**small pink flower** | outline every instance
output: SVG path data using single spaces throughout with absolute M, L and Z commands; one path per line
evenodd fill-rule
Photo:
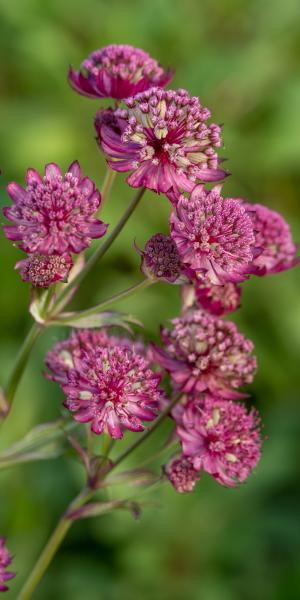
M 200 185 L 194 188 L 189 198 L 181 196 L 171 214 L 170 221 L 170 233 L 176 244 L 182 262 L 191 273 L 191 278 L 197 278 L 203 283 L 221 285 L 226 283 L 243 281 L 253 257 L 253 251 L 255 240 L 252 222 L 245 209 L 238 199 L 222 198 L 218 186 L 209 192 Z
M 199 476 L 199 472 L 195 470 L 193 466 L 193 462 L 191 458 L 182 456 L 183 457 L 177 457 L 171 460 L 168 464 L 164 466 L 164 470 L 169 480 L 177 492 L 181 493 L 192 492 L 197 482 L 200 478 Z
M 47 357 L 46 363 L 52 374 L 47 377 L 60 383 L 67 397 L 64 404 L 74 415 L 75 420 L 83 423 L 90 422 L 92 431 L 97 434 L 107 431 L 112 438 L 117 439 L 122 438 L 124 428 L 134 431 L 142 431 L 144 427 L 142 421 L 151 421 L 156 418 L 161 399 L 163 393 L 159 386 L 161 375 L 152 371 L 144 349 L 140 344 L 108 336 L 105 332 L 99 331 L 89 332 L 83 331 L 72 335 L 70 339 L 64 342 L 57 344 Z
M 260 420 L 257 412 L 253 408 L 249 414 L 244 406 L 232 401 L 225 401 L 217 398 L 207 397 L 201 404 L 191 403 L 186 407 L 182 419 L 182 424 L 177 426 L 177 433 L 181 441 L 184 458 L 189 459 L 196 472 L 205 471 L 214 477 L 217 482 L 225 486 L 234 487 L 237 483 L 245 481 L 260 459 L 261 441 L 259 428 Z
M 143 251 L 139 250 L 136 245 L 137 252 L 142 256 L 141 272 L 142 271 L 146 277 L 156 280 L 163 280 L 172 283 L 181 282 L 181 266 L 179 256 L 175 242 L 168 236 L 159 233 L 152 236 L 147 242 Z
M 127 179 L 128 184 L 135 188 L 143 186 L 159 193 L 174 189 L 179 190 L 191 191 L 197 181 L 213 181 L 223 179 L 227 173 L 218 167 L 218 159 L 215 148 L 221 147 L 220 127 L 214 124 L 207 125 L 206 121 L 210 118 L 210 111 L 200 105 L 198 98 L 189 96 L 186 90 L 168 91 L 155 87 L 125 100 L 126 109 L 119 109 L 114 112 L 114 119 L 110 118 L 110 124 L 107 117 L 103 122 L 103 111 L 98 115 L 95 123 L 99 144 L 107 159 L 110 167 L 114 170 L 122 172 L 133 171 Z
M 188 394 L 201 392 L 208 390 L 212 393 L 216 393 L 225 398 L 239 398 L 245 395 L 236 391 L 239 387 L 252 382 L 256 367 L 256 359 L 251 354 L 253 347 L 253 343 L 240 334 L 235 324 L 229 321 L 224 321 L 202 310 L 191 310 L 179 318 L 172 320 L 172 330 L 164 328 L 161 332 L 161 337 L 166 349 L 155 347 L 155 356 L 161 367 L 165 368 L 170 374 L 173 381 L 181 391 Z
M 83 95 L 93 98 L 106 98 L 110 97 L 118 100 L 132 96 L 153 86 L 163 87 L 168 84 L 173 74 L 170 70 L 164 71 L 157 61 L 152 58 L 149 54 L 142 50 L 128 45 L 109 45 L 91 53 L 86 60 L 84 60 L 79 71 L 70 68 L 68 77 L 70 83 L 74 90 Z
M 27 172 L 25 189 L 13 181 L 7 187 L 7 192 L 13 202 L 13 206 L 4 208 L 3 212 L 6 218 L 14 223 L 4 227 L 5 234 L 8 239 L 19 242 L 19 247 L 30 254 L 57 255 L 62 255 L 66 253 L 79 253 L 90 245 L 91 239 L 103 237 L 108 226 L 93 216 L 100 206 L 101 197 L 93 182 L 87 177 L 81 177 L 79 163 L 74 161 L 70 166 L 67 172 L 63 177 L 58 166 L 53 163 L 46 165 L 44 179 L 34 170 L 30 168 Z
M 296 255 L 298 247 L 294 244 L 289 226 L 279 213 L 264 206 L 259 204 L 243 203 L 252 221 L 256 240 L 256 244 L 261 250 L 257 257 L 253 260 L 250 271 L 257 275 L 261 276 L 273 273 L 277 273 L 291 268 L 299 264 L 300 259 Z
M 0 537 L 0 592 L 8 591 L 8 588 L 6 584 L 7 581 L 15 577 L 15 573 L 7 571 L 7 567 L 11 564 L 12 558 L 5 545 L 5 541 L 6 541 L 4 537 Z
M 67 282 L 69 272 L 73 264 L 71 256 L 67 253 L 60 255 L 51 255 L 33 254 L 20 261 L 16 264 L 15 268 L 19 270 L 23 281 L 31 283 L 34 287 L 46 288 L 58 281 L 62 281 Z
M 195 283 L 195 299 L 199 307 L 204 309 L 213 315 L 220 316 L 228 314 L 238 309 L 240 305 L 241 288 L 237 284 L 229 282 L 221 286 L 219 285 L 210 285 L 202 284 L 198 280 Z

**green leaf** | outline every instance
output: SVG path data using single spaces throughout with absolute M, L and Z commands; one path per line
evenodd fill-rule
M 83 310 L 82 314 L 79 312 L 62 313 L 55 321 L 50 321 L 52 325 L 68 326 L 76 328 L 96 328 L 114 326 L 122 327 L 131 332 L 131 328 L 128 323 L 142 326 L 142 324 L 139 320 L 132 316 L 116 312 L 105 312 L 88 315 L 87 316 Z
M 43 460 L 57 457 L 64 453 L 66 448 L 65 444 L 67 431 L 77 426 L 76 421 L 67 422 L 62 418 L 57 420 L 39 425 L 34 428 L 23 438 L 12 445 L 0 455 L 0 469 L 6 468 L 17 464 L 39 460 Z

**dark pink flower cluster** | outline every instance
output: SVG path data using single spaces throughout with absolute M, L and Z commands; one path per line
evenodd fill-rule
M 182 269 L 180 258 L 175 242 L 168 236 L 158 233 L 151 237 L 147 242 L 143 251 L 139 250 L 136 246 L 137 251 L 142 257 L 141 269 L 145 276 L 151 279 L 163 280 L 172 283 L 181 283 Z
M 191 277 L 208 283 L 221 285 L 229 281 L 234 283 L 242 281 L 245 277 L 253 258 L 253 249 L 255 241 L 252 222 L 242 204 L 237 200 L 229 198 L 222 198 L 218 186 L 209 192 L 201 185 L 195 187 L 189 197 L 180 196 L 177 204 L 171 214 L 170 223 L 171 237 L 175 241 L 181 260 L 190 271 Z
M 140 431 L 144 429 L 143 421 L 151 421 L 156 418 L 162 395 L 162 391 L 159 386 L 161 375 L 154 372 L 144 350 L 141 345 L 113 337 L 108 336 L 105 331 L 83 331 L 79 333 L 72 334 L 69 340 L 58 344 L 49 354 L 46 360 L 47 365 L 51 372 L 50 378 L 59 382 L 67 398 L 64 403 L 65 407 L 74 413 L 74 418 L 81 423 L 91 423 L 91 428 L 94 433 L 100 434 L 106 431 L 114 439 L 122 438 L 124 428 L 133 431 Z
M 218 285 L 207 285 L 200 282 L 202 281 L 195 281 L 195 300 L 197 305 L 212 314 L 218 316 L 226 315 L 238 309 L 240 305 L 241 287 L 234 283 L 230 282 L 226 283 L 222 286 Z
M 144 91 L 153 86 L 163 87 L 168 84 L 173 74 L 170 70 L 164 71 L 155 59 L 151 58 L 149 54 L 142 50 L 128 45 L 117 45 L 113 44 L 94 51 L 83 62 L 78 72 L 71 68 L 69 71 L 69 81 L 72 87 L 80 94 L 93 98 L 113 98 L 117 100 L 123 99 L 138 93 Z
M 291 234 L 290 227 L 279 213 L 264 206 L 259 204 L 251 204 L 245 202 L 243 205 L 246 209 L 252 221 L 255 235 L 255 245 L 261 250 L 254 259 L 251 266 L 251 272 L 260 276 L 276 273 L 289 269 L 299 264 L 300 259 L 296 257 L 297 247 L 293 241 Z
M 172 320 L 172 329 L 162 328 L 161 336 L 165 349 L 155 347 L 155 354 L 160 365 L 168 371 L 176 387 L 184 393 L 193 394 L 205 391 L 216 393 L 224 398 L 239 398 L 244 396 L 236 390 L 244 385 L 252 382 L 256 367 L 256 358 L 252 355 L 253 343 L 241 334 L 234 323 L 217 318 L 202 310 L 191 310 L 179 318 Z
M 183 413 L 181 422 L 177 426 L 177 431 L 182 447 L 182 456 L 177 458 L 167 465 L 166 472 L 171 482 L 178 492 L 192 491 L 201 471 L 207 471 L 218 483 L 232 488 L 239 483 L 244 482 L 257 463 L 260 457 L 261 441 L 259 426 L 260 420 L 257 412 L 252 409 L 248 414 L 244 405 L 211 396 L 205 396 L 204 399 L 188 403 Z
M 4 231 L 7 238 L 17 242 L 21 249 L 30 255 L 26 262 L 22 261 L 17 264 L 24 280 L 31 281 L 34 286 L 45 287 L 51 283 L 60 279 L 65 280 L 72 264 L 71 254 L 81 252 L 89 246 L 92 239 L 101 238 L 105 233 L 108 226 L 93 216 L 100 207 L 101 197 L 93 182 L 87 177 L 82 177 L 78 162 L 73 162 L 64 177 L 58 166 L 53 163 L 46 165 L 43 179 L 34 169 L 27 170 L 25 190 L 14 181 L 7 186 L 7 191 L 13 203 L 11 207 L 3 208 L 4 216 L 14 224 L 4 226 Z
M 0 537 L 0 592 L 8 591 L 8 586 L 7 588 L 6 582 L 14 578 L 16 574 L 13 572 L 7 571 L 7 567 L 11 564 L 12 558 L 10 554 L 5 545 L 6 541 L 4 537 Z
M 189 96 L 187 90 L 167 91 L 155 87 L 125 100 L 126 109 L 116 109 L 114 115 L 116 120 L 112 125 L 107 125 L 107 118 L 103 119 L 102 111 L 96 121 L 96 127 L 99 144 L 105 155 L 111 168 L 120 172 L 133 171 L 127 179 L 128 184 L 133 187 L 143 186 L 159 193 L 175 190 L 191 191 L 197 181 L 216 181 L 224 178 L 226 173 L 220 169 L 216 149 L 221 146 L 220 127 L 214 124 L 207 125 L 206 121 L 210 118 L 209 110 L 201 106 L 198 98 Z
M 70 255 L 66 253 L 59 255 L 57 254 L 53 255 L 37 254 L 30 254 L 27 259 L 23 259 L 16 264 L 15 268 L 19 270 L 23 281 L 30 282 L 35 287 L 48 288 L 49 286 L 57 281 L 67 282 L 68 279 L 68 275 L 73 263 Z

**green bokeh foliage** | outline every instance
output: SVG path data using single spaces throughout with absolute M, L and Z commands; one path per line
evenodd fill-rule
M 21 183 L 28 165 L 41 170 L 46 162 L 55 161 L 65 168 L 77 158 L 86 173 L 100 185 L 106 168 L 94 140 L 93 117 L 99 103 L 74 94 L 65 82 L 69 62 L 77 66 L 92 49 L 110 43 L 127 43 L 143 47 L 164 64 L 177 67 L 173 86 L 184 87 L 210 107 L 215 121 L 224 123 L 225 154 L 232 175 L 223 186 L 227 195 L 242 196 L 280 210 L 290 223 L 296 240 L 300 240 L 299 176 L 300 28 L 298 0 L 226 0 L 109 0 L 0 0 L 1 96 L 0 142 L 1 170 L 1 205 L 6 205 L 5 183 L 13 179 Z M 263 413 L 266 440 L 261 464 L 247 484 L 236 490 L 223 489 L 205 476 L 193 495 L 179 496 L 167 485 L 152 495 L 158 506 L 148 508 L 139 522 L 122 512 L 75 525 L 34 597 L 38 600 L 119 600 L 153 600 L 294 600 L 300 596 L 299 456 L 300 444 L 298 393 L 300 336 L 299 269 L 264 279 L 254 279 L 245 285 L 242 308 L 235 317 L 242 330 L 254 340 L 260 368 L 251 390 L 253 401 Z M 57 519 L 83 479 L 76 463 L 60 458 L 53 462 L 34 464 L 1 473 L 0 502 L 1 533 L 8 537 L 18 576 L 6 598 L 12 599 Z M 101 265 L 94 270 L 77 297 L 75 307 L 87 307 L 139 280 L 139 260 L 131 245 L 135 237 L 139 246 L 156 231 L 167 232 L 168 200 L 148 192 L 135 215 Z M 2 431 L 1 446 L 5 446 L 40 421 L 54 418 L 60 413 L 62 395 L 56 386 L 42 379 L 43 356 L 52 343 L 65 334 L 54 329 L 47 332 L 36 347 L 9 419 Z M 12 268 L 21 253 L 2 237 L 1 242 L 1 375 L 4 381 L 29 323 L 28 306 L 29 290 Z M 164 323 L 179 312 L 178 289 L 159 285 L 118 306 L 144 320 L 147 340 L 157 338 L 159 321 Z M 120 175 L 102 216 L 113 225 L 133 194 Z M 137 455 L 144 459 L 166 435 L 165 429 Z

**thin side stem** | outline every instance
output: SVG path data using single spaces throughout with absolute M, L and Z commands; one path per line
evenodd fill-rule
M 146 288 L 155 283 L 155 280 L 145 279 L 144 280 L 133 286 L 113 296 L 107 300 L 95 306 L 85 310 L 81 311 L 76 314 L 72 315 L 72 321 L 79 320 L 86 317 L 96 314 L 104 310 L 104 309 L 121 300 L 130 297 L 136 293 Z M 71 316 L 62 314 L 57 320 L 60 322 L 68 322 Z
M 108 167 L 107 169 L 101 191 L 101 205 L 98 214 L 102 209 L 105 202 L 108 198 L 116 176 L 116 171 L 114 171 Z
M 88 488 L 84 489 L 69 506 L 61 518 L 50 538 L 22 589 L 17 600 L 29 600 L 47 569 L 60 545 L 65 537 L 73 522 L 68 516 L 82 506 L 94 496 L 96 490 Z M 160 415 L 151 428 L 146 431 L 126 450 L 115 460 L 112 466 L 103 478 L 117 466 L 126 458 L 154 432 L 169 413 L 175 404 L 179 401 L 181 394 L 177 394 L 164 411 Z M 109 444 L 103 451 L 109 452 Z
M 73 522 L 68 516 L 68 514 L 79 508 L 95 493 L 87 488 L 85 488 L 71 503 L 61 518 L 42 552 L 39 557 L 32 571 L 19 594 L 16 600 L 29 600 L 43 576 L 62 542 L 71 526 Z
M 111 468 L 110 467 L 110 472 L 122 462 L 151 435 L 158 427 L 165 418 L 170 412 L 172 408 L 176 405 L 180 398 L 182 394 L 177 394 L 163 412 L 160 415 L 156 420 L 151 428 L 147 429 L 142 435 L 138 437 L 136 441 L 132 444 L 122 453 L 115 459 L 113 464 Z
M 98 247 L 96 251 L 91 256 L 84 267 L 73 280 L 63 291 L 57 300 L 56 307 L 61 302 L 74 286 L 78 286 L 98 261 L 105 254 L 119 234 L 125 225 L 139 203 L 145 191 L 145 188 L 140 188 L 137 192 L 119 221 L 111 233 L 106 239 L 102 245 Z
M 42 330 L 40 325 L 34 322 L 25 339 L 17 357 L 16 362 L 5 389 L 5 398 L 9 408 L 12 404 L 17 388 L 22 376 L 28 360 L 31 351 L 34 345 Z

